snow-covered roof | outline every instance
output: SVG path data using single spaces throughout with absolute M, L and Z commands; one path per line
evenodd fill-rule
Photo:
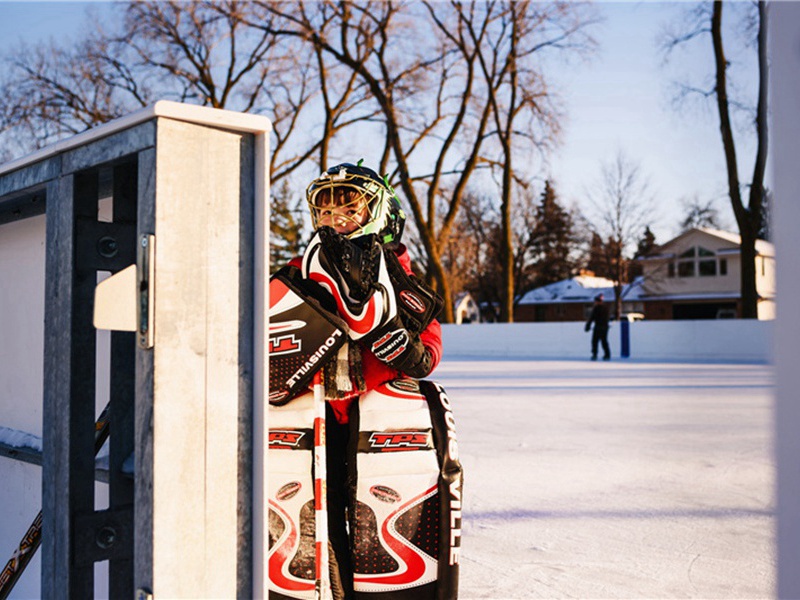
M 606 301 L 614 300 L 614 281 L 603 277 L 581 275 L 528 291 L 520 300 L 519 304 L 544 304 L 568 302 L 573 303 L 583 303 L 592 302 L 597 294 L 602 293 Z M 625 301 L 631 301 L 638 300 L 641 293 L 641 279 L 637 278 L 633 283 L 624 285 L 622 294 Z

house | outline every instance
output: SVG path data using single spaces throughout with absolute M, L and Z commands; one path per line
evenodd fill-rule
M 480 309 L 478 304 L 469 292 L 462 292 L 456 296 L 454 304 L 454 316 L 456 324 L 460 324 L 477 323 L 481 321 Z
M 514 318 L 516 322 L 569 321 L 581 321 L 587 319 L 595 296 L 602 293 L 606 302 L 614 302 L 614 282 L 608 278 L 594 276 L 591 272 L 585 272 L 580 275 L 532 290 L 525 294 L 516 305 Z M 638 298 L 641 288 L 641 281 L 639 277 L 633 283 L 624 285 L 622 293 L 623 300 L 622 313 L 635 313 L 642 312 L 642 305 Z
M 682 319 L 735 318 L 741 315 L 740 236 L 733 233 L 705 228 L 693 228 L 657 248 L 655 254 L 639 259 L 643 269 L 643 280 L 640 298 L 644 307 L 643 311 L 647 319 Z M 759 296 L 758 319 L 772 319 L 775 315 L 775 262 L 774 245 L 759 239 L 756 243 L 756 286 Z
M 643 267 L 643 275 L 623 287 L 622 313 L 642 313 L 647 320 L 738 318 L 741 314 L 740 287 L 740 236 L 734 233 L 704 228 L 694 228 L 658 247 L 656 253 L 637 260 Z M 577 321 L 586 319 L 594 297 L 601 292 L 608 303 L 614 300 L 613 280 L 582 273 L 578 276 L 532 290 L 523 296 L 515 310 L 515 321 Z M 772 319 L 775 315 L 775 260 L 773 244 L 759 239 L 756 244 L 756 264 L 759 319 Z

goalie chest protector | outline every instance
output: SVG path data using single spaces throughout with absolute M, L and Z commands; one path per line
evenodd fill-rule
M 360 599 L 401 600 L 451 599 L 457 597 L 460 546 L 463 473 L 459 460 L 454 421 L 448 397 L 442 387 L 432 382 L 399 378 L 363 395 L 351 415 L 351 481 L 356 481 L 351 496 L 350 528 L 355 596 Z

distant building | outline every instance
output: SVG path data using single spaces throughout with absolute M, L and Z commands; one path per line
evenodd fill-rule
M 694 228 L 658 247 L 655 254 L 639 259 L 643 267 L 643 281 L 641 295 L 646 319 L 678 319 L 737 318 L 741 316 L 741 273 L 740 236 L 734 233 L 704 228 Z M 775 315 L 775 256 L 773 244 L 759 239 L 756 243 L 756 286 L 759 296 L 758 319 L 772 319 Z
M 461 324 L 476 323 L 481 321 L 481 316 L 480 307 L 469 292 L 462 292 L 456 296 L 454 304 L 454 318 L 456 324 Z
M 649 320 L 737 318 L 741 316 L 740 285 L 740 236 L 733 233 L 703 228 L 694 228 L 658 247 L 655 254 L 639 259 L 644 274 L 622 288 L 622 314 L 642 314 Z M 579 321 L 587 318 L 594 297 L 602 292 L 607 303 L 614 301 L 613 281 L 587 273 L 532 290 L 523 296 L 515 310 L 515 321 Z M 774 245 L 759 239 L 756 244 L 756 264 L 759 319 L 772 319 L 775 315 L 775 266 Z
M 515 322 L 526 322 L 581 321 L 587 319 L 595 296 L 602 293 L 606 302 L 613 303 L 615 298 L 612 280 L 587 273 L 528 291 L 519 302 L 515 310 Z M 623 288 L 623 313 L 642 313 L 642 305 L 639 299 L 641 288 L 641 279 L 637 278 L 632 284 L 626 284 Z

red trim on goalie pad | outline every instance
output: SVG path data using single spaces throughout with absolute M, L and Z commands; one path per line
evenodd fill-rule
M 285 524 L 287 533 L 278 540 L 268 559 L 270 581 L 283 590 L 294 592 L 306 592 L 314 590 L 314 580 L 297 579 L 288 572 L 289 563 L 294 556 L 299 546 L 299 537 L 297 528 L 287 513 L 276 503 L 270 500 L 269 505 L 282 520 Z
M 419 580 L 424 576 L 426 569 L 426 563 L 419 551 L 406 540 L 398 535 L 394 526 L 398 518 L 412 507 L 422 502 L 427 498 L 434 495 L 438 486 L 434 486 L 400 507 L 386 518 L 381 528 L 382 538 L 393 553 L 401 562 L 397 572 L 390 575 L 375 575 L 355 574 L 354 579 L 356 585 L 366 583 L 405 587 L 419 585 Z
M 363 395 L 352 415 L 351 452 L 355 453 L 353 472 L 356 501 L 352 524 L 355 595 L 357 599 L 394 600 L 427 600 L 455 598 L 457 594 L 460 543 L 462 478 L 450 401 L 441 387 L 430 382 L 399 378 Z M 376 433 L 386 439 L 401 435 L 410 444 L 425 431 L 433 442 L 429 448 L 415 448 L 414 452 L 383 453 L 373 448 L 369 440 Z

